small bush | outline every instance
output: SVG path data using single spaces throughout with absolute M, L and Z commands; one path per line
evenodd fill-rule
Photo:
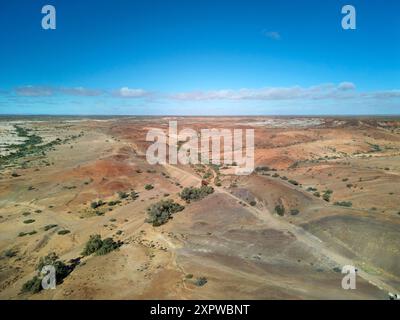
M 122 202 L 119 200 L 111 200 L 113 201 L 109 201 L 108 204 L 110 206 L 114 206 L 119 204 Z
M 102 200 L 100 200 L 98 201 L 97 202 L 95 201 L 91 203 L 91 208 L 94 209 L 95 209 L 105 204 Z
M 320 197 L 320 193 L 317 191 L 316 193 L 315 191 L 313 195 L 317 197 Z
M 348 207 L 352 207 L 352 202 L 350 201 L 342 201 L 340 202 L 335 202 L 334 205 Z
M 45 231 L 47 231 L 58 226 L 57 224 L 48 224 L 50 225 L 46 225 L 44 228 Z
M 94 253 L 97 255 L 104 255 L 116 249 L 121 245 L 119 242 L 115 242 L 112 238 L 107 238 L 103 240 L 102 240 L 100 235 L 96 234 L 95 235 L 91 235 L 87 243 L 86 244 L 82 254 L 86 256 L 90 255 Z
M 151 184 L 146 184 L 144 188 L 147 190 L 150 190 L 154 188 L 155 187 Z
M 297 186 L 298 185 L 300 184 L 295 180 L 288 180 L 288 182 L 292 184 Z
M 275 206 L 275 211 L 278 215 L 283 216 L 285 212 L 285 207 L 281 204 L 279 204 Z
M 203 185 L 199 188 L 191 187 L 187 188 L 189 187 L 184 188 L 180 194 L 180 197 L 187 202 L 193 201 L 200 200 L 202 199 L 208 195 L 213 193 L 214 191 L 213 187 L 204 185 Z
M 60 235 L 63 235 L 71 233 L 70 232 L 70 230 L 65 229 L 63 230 L 58 231 L 58 233 L 56 234 Z
M 195 285 L 198 286 L 204 286 L 208 281 L 206 277 L 200 277 L 195 280 Z
M 297 209 L 291 209 L 290 212 L 291 215 L 297 215 L 301 212 Z
M 42 289 L 42 284 L 41 286 L 42 279 L 37 276 L 35 276 L 30 280 L 29 280 L 23 284 L 21 291 L 21 292 L 26 293 L 32 293 L 34 294 L 40 292 Z
M 139 196 L 139 193 L 135 191 L 132 191 L 130 194 L 132 200 L 136 200 Z
M 17 251 L 12 249 L 8 249 L 4 251 L 3 255 L 8 258 L 11 258 L 16 256 L 17 255 Z
M 93 235 L 91 235 L 87 243 L 86 244 L 84 249 L 82 253 L 85 257 L 86 256 L 90 255 L 98 250 L 99 250 L 102 245 L 102 243 L 101 236 L 97 234 Z
M 23 222 L 23 223 L 28 224 L 34 223 L 36 221 L 33 219 L 29 219 L 24 221 Z
M 119 191 L 118 194 L 119 198 L 122 199 L 128 198 L 129 194 L 125 192 Z
M 257 202 L 253 200 L 252 202 L 251 200 L 249 204 L 252 206 L 254 206 L 258 203 Z
M 177 203 L 170 199 L 166 200 L 162 200 L 159 202 L 150 206 L 151 207 L 147 208 L 148 217 L 145 222 L 151 223 L 154 226 L 159 226 L 167 222 L 172 216 L 175 213 L 183 210 L 185 207 Z

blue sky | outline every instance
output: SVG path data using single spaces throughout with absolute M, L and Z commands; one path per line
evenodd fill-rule
M 298 114 L 400 114 L 400 2 L 395 0 L 342 1 L 282 0 L 278 1 L 186 0 L 179 1 L 77 0 L 15 0 L 0 2 L 0 114 L 179 114 L 183 115 Z M 56 7 L 57 30 L 42 30 L 41 25 L 41 7 L 50 3 Z M 350 3 L 356 8 L 357 30 L 343 30 L 341 26 L 341 7 Z

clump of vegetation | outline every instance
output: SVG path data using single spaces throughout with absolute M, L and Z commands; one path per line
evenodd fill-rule
M 254 200 L 252 200 L 252 202 L 251 200 L 249 204 L 252 206 L 254 206 L 258 203 Z
M 314 196 L 319 197 L 320 197 L 320 193 L 317 191 L 313 193 Z
M 195 285 L 198 286 L 204 286 L 208 281 L 206 277 L 200 277 L 195 280 Z
M 297 215 L 301 212 L 297 209 L 291 209 L 290 212 L 291 215 Z
M 48 224 L 50 225 L 46 225 L 44 228 L 45 231 L 47 231 L 58 226 L 57 224 Z
M 22 214 L 23 216 L 27 216 L 31 214 L 30 212 L 23 212 Z
M 278 173 L 275 173 L 271 176 L 275 178 L 279 177 L 279 174 Z
M 324 200 L 328 202 L 330 201 L 330 197 L 333 192 L 333 191 L 328 189 L 328 190 L 325 191 L 322 197 L 323 199 Z
M 114 206 L 119 204 L 122 202 L 119 200 L 111 200 L 113 201 L 109 201 L 108 204 L 110 206 Z
M 144 188 L 147 190 L 151 190 L 155 187 L 151 184 L 146 184 Z
M 61 261 L 56 253 L 52 252 L 47 255 L 47 256 L 40 258 L 39 262 L 36 269 L 38 273 L 30 280 L 23 284 L 21 291 L 24 293 L 37 293 L 42 290 L 42 286 L 41 282 L 42 282 L 41 272 L 44 266 L 50 265 L 55 268 L 56 284 L 62 283 L 63 279 L 64 279 L 70 274 L 74 267 L 73 265 L 68 265 Z
M 33 230 L 34 231 L 26 232 L 20 232 L 18 235 L 18 237 L 23 237 L 27 235 L 33 235 L 37 233 L 37 231 Z
M 292 184 L 297 186 L 298 185 L 300 184 L 295 180 L 288 180 L 288 182 Z
M 28 224 L 34 223 L 36 221 L 33 219 L 27 219 L 29 220 L 24 220 L 23 223 Z
M 128 198 L 129 194 L 125 192 L 121 191 L 119 191 L 118 194 L 119 198 L 122 199 Z
M 350 201 L 342 201 L 340 202 L 335 202 L 334 205 L 348 207 L 352 207 L 352 202 Z
M 97 255 L 104 255 L 119 248 L 122 243 L 118 242 L 116 242 L 111 238 L 107 238 L 103 240 L 102 240 L 100 235 L 98 234 L 93 234 L 95 235 L 91 235 L 82 253 L 85 257 L 86 256 L 93 254 L 93 253 Z
M 308 187 L 307 190 L 308 191 L 312 192 L 315 191 L 313 192 L 317 191 L 317 188 L 313 187 Z
M 279 204 L 275 206 L 275 211 L 279 216 L 283 216 L 285 212 L 285 208 L 283 204 Z
M 145 222 L 151 223 L 154 226 L 159 226 L 165 223 L 172 218 L 172 214 L 182 211 L 185 207 L 177 203 L 170 199 L 166 200 L 162 200 L 152 205 L 147 209 L 148 217 Z
M 266 171 L 270 171 L 270 168 L 267 166 L 259 166 L 255 168 L 255 172 L 258 172 L 256 173 Z
M 97 208 L 102 206 L 106 203 L 101 200 L 98 201 L 93 201 L 90 206 L 91 206 L 92 209 L 97 209 Z
M 58 231 L 58 233 L 56 234 L 60 235 L 63 235 L 71 233 L 70 232 L 70 230 L 65 229 L 63 230 Z
M 16 256 L 17 255 L 17 251 L 13 249 L 8 249 L 4 251 L 3 256 L 7 258 L 11 258 Z
M 139 196 L 139 193 L 135 191 L 131 191 L 130 196 L 132 200 L 136 200 Z
M 214 192 L 214 188 L 210 186 L 203 185 L 199 188 L 191 187 L 187 188 L 189 187 L 184 188 L 180 194 L 180 197 L 187 202 L 200 200 L 207 196 L 208 195 L 213 193 Z

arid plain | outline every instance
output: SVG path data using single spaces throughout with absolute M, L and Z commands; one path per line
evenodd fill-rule
M 388 293 L 399 293 L 400 287 L 400 118 L 390 117 L 113 117 L 108 118 L 76 117 L 0 117 L 0 299 L 388 299 Z M 144 154 L 151 143 L 146 141 L 146 134 L 150 128 L 160 128 L 166 131 L 170 120 L 177 121 L 178 127 L 199 130 L 205 128 L 251 128 L 255 130 L 255 170 L 251 175 L 239 176 L 233 173 L 233 165 L 149 165 Z M 70 269 L 54 290 L 22 290 L 25 284 L 36 275 L 38 262 L 52 252 Z M 148 207 L 165 200 L 184 206 L 158 227 L 148 222 Z M 104 254 L 82 254 L 91 235 L 114 239 L 115 248 Z M 342 267 L 348 263 L 357 267 L 357 289 L 342 290 Z M 213 192 L 192 201 L 182 200 L 183 189 L 202 186 L 212 187 Z

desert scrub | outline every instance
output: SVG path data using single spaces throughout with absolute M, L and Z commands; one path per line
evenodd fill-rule
M 150 190 L 154 188 L 155 187 L 151 184 L 147 184 L 143 187 L 147 190 Z
M 279 216 L 283 216 L 285 212 L 285 207 L 281 204 L 279 204 L 275 206 L 275 211 Z
M 28 224 L 34 223 L 36 221 L 33 219 L 27 219 L 29 220 L 24 220 L 23 223 Z
M 301 212 L 297 209 L 291 209 L 290 212 L 291 215 L 297 215 Z
M 113 201 L 109 201 L 108 204 L 110 206 L 114 206 L 119 204 L 122 202 L 119 200 L 111 200 Z
M 352 207 L 352 202 L 350 201 L 342 201 L 340 202 L 334 202 L 334 205 L 346 207 Z
M 146 220 L 147 223 L 151 223 L 154 226 L 159 226 L 165 223 L 172 218 L 172 214 L 182 211 L 185 207 L 177 203 L 170 199 L 166 200 L 162 200 L 154 204 L 147 208 L 148 217 Z
M 100 235 L 98 234 L 93 234 L 95 235 L 91 235 L 83 250 L 82 255 L 87 256 L 92 254 L 99 255 L 104 255 L 110 252 L 119 248 L 122 243 L 118 242 L 116 242 L 111 238 L 107 238 L 103 240 L 102 240 Z
M 204 286 L 208 281 L 206 277 L 200 277 L 195 280 L 195 285 L 198 286 Z
M 41 283 L 42 281 L 42 277 L 41 272 L 44 266 L 48 266 L 49 265 L 53 266 L 55 270 L 56 282 L 58 284 L 62 283 L 63 279 L 64 279 L 70 274 L 73 269 L 73 265 L 68 265 L 61 261 L 56 253 L 53 252 L 44 257 L 41 257 L 38 264 L 36 268 L 37 274 L 30 280 L 23 284 L 22 289 L 21 287 L 21 292 L 26 293 L 37 293 L 41 291 L 42 287 Z
M 37 233 L 37 231 L 35 230 L 28 232 L 20 232 L 18 235 L 18 237 L 23 237 L 27 235 L 33 235 Z
M 118 195 L 120 199 L 124 199 L 128 198 L 129 194 L 125 192 L 120 191 L 119 190 Z
M 65 229 L 63 230 L 58 231 L 58 233 L 56 234 L 61 235 L 65 235 L 70 233 L 70 230 Z
M 55 228 L 59 225 L 55 224 L 48 224 L 50 225 L 46 225 L 44 228 L 45 231 L 47 231 L 53 228 Z
M 95 209 L 99 207 L 104 205 L 106 203 L 101 200 L 98 201 L 93 201 L 90 206 L 91 206 L 92 209 Z
M 184 188 L 180 194 L 180 197 L 184 200 L 189 203 L 191 201 L 201 200 L 202 199 L 208 195 L 213 193 L 214 189 L 210 186 L 208 186 L 204 185 L 199 188 L 191 187 L 187 188 L 189 187 Z
M 17 251 L 12 249 L 8 249 L 4 251 L 3 254 L 4 257 L 9 258 L 15 257 L 17 255 Z
M 135 191 L 131 191 L 130 196 L 132 200 L 136 200 L 139 196 L 139 193 Z

